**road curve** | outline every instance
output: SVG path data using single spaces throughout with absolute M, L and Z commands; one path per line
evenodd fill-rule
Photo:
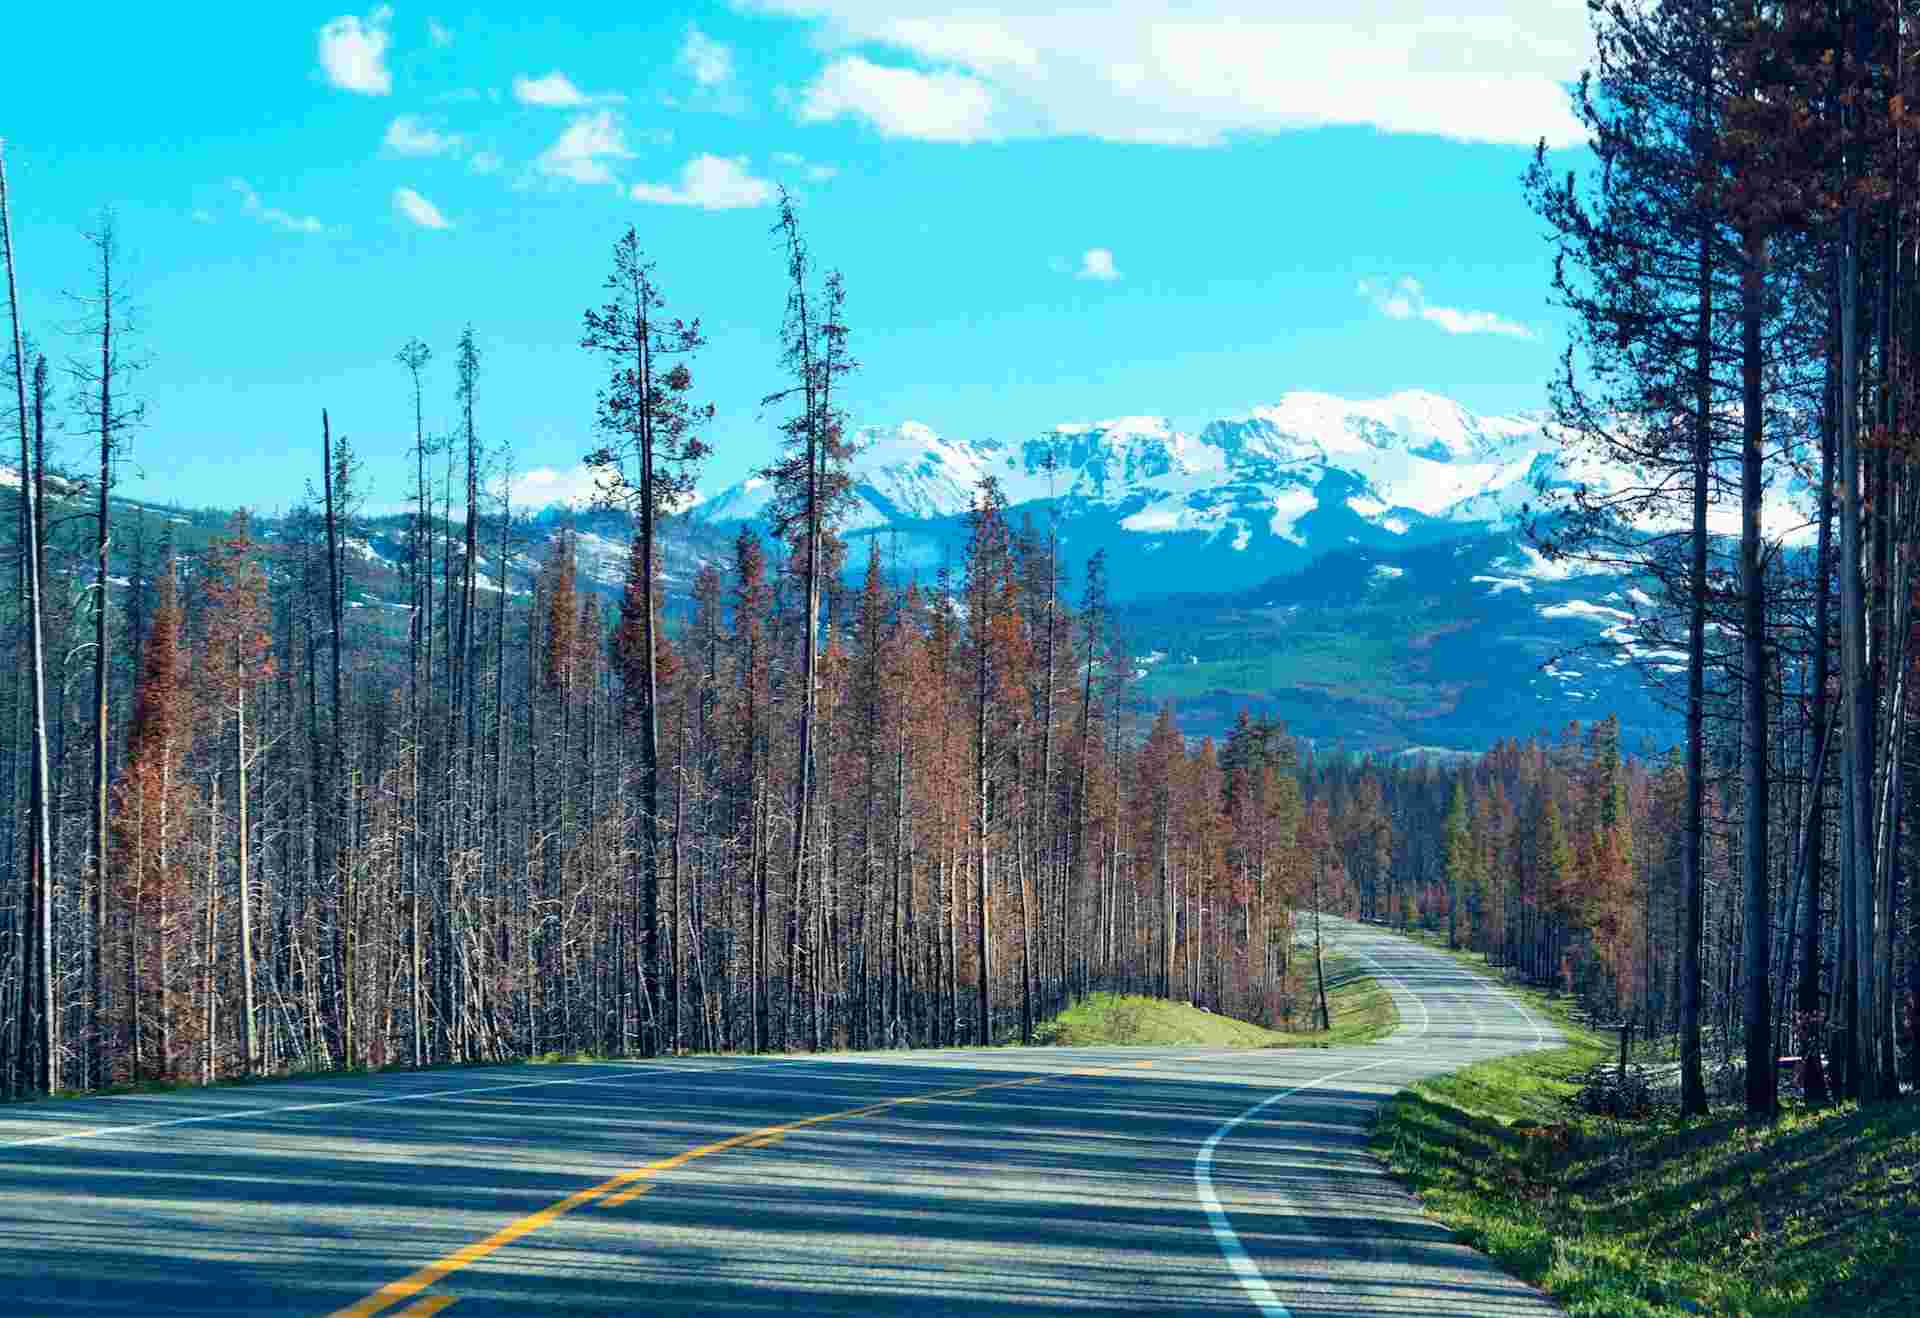
M 1000 1049 L 462 1070 L 0 1107 L 0 1290 L 7 1314 L 368 1314 L 481 1318 L 532 1313 L 1261 1313 L 1273 1318 L 1445 1315 L 1511 1318 L 1559 1311 L 1429 1220 L 1364 1150 L 1377 1103 L 1415 1079 L 1484 1058 L 1558 1043 L 1553 1026 L 1447 957 L 1372 929 L 1329 921 L 1330 937 L 1362 959 L 1397 997 L 1402 1026 L 1386 1043 L 1338 1050 Z

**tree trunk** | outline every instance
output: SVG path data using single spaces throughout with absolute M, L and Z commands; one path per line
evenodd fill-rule
M 113 327 L 112 236 L 110 219 L 100 235 L 102 320 L 101 325 L 99 395 L 99 466 L 96 496 L 93 727 L 92 821 L 93 883 L 91 892 L 93 939 L 89 962 L 89 1030 L 94 1084 L 104 1084 L 108 1066 L 108 1045 L 103 1032 L 105 985 L 102 952 L 107 938 L 109 904 L 107 866 L 108 842 L 108 732 L 109 728 L 107 622 L 109 604 L 110 490 L 113 423 Z
M 1034 1016 L 1033 959 L 1031 947 L 1034 933 L 1030 893 L 1033 875 L 1025 862 L 1026 848 L 1019 846 L 1017 835 L 1015 849 L 1021 918 L 1022 1043 L 1030 1046 L 1033 1040 Z M 1018 744 L 1017 730 L 1014 743 Z M 1016 823 L 1016 833 L 1021 826 Z
M 770 1005 L 767 983 L 771 973 L 768 958 L 769 891 L 770 846 L 768 817 L 770 810 L 769 785 L 761 779 L 760 766 L 771 758 L 761 756 L 756 692 L 751 695 L 748 714 L 750 747 L 750 795 L 749 799 L 753 885 L 752 978 L 753 1051 L 764 1052 L 770 1045 Z M 754 653 L 749 649 L 749 682 L 754 684 Z
M 236 662 L 237 715 L 235 745 L 238 894 L 240 918 L 240 956 L 243 992 L 242 1011 L 242 1050 L 244 1074 L 252 1075 L 259 1069 L 260 1059 L 257 1031 L 257 1010 L 250 867 L 248 793 L 248 760 L 246 744 L 247 676 L 244 663 Z
M 210 776 L 206 871 L 204 942 L 200 977 L 203 1007 L 201 1018 L 204 1035 L 201 1052 L 200 1083 L 211 1084 L 215 1074 L 214 1060 L 216 1025 L 215 965 L 217 940 L 218 883 L 217 866 L 220 811 L 219 775 L 217 768 Z
M 1047 597 L 1045 615 L 1045 683 L 1042 702 L 1042 752 L 1039 782 L 1041 796 L 1040 853 L 1045 859 L 1039 870 L 1043 880 L 1043 893 L 1053 887 L 1054 861 L 1057 851 L 1054 833 L 1053 751 L 1056 662 L 1057 525 L 1050 519 L 1047 558 Z M 1059 900 L 1054 970 L 1056 991 L 1063 993 L 1067 982 L 1067 949 L 1070 905 L 1063 890 Z M 1047 1008 L 1053 1011 L 1065 1003 L 1048 995 Z M 1044 924 L 1044 899 L 1041 916 Z
M 409 715 L 412 746 L 409 769 L 410 823 L 408 846 L 409 883 L 408 887 L 410 1026 L 412 1059 L 416 1068 L 426 1066 L 429 1054 L 426 1029 L 427 997 L 423 981 L 425 969 L 422 911 L 425 808 L 422 795 L 425 780 L 422 762 L 427 753 L 427 708 L 421 693 L 423 676 L 430 687 L 432 674 L 432 570 L 433 556 L 430 489 L 427 476 L 422 399 L 419 372 L 426 360 L 424 345 L 413 344 L 403 351 L 401 360 L 413 374 L 416 418 L 416 488 L 418 504 L 412 572 L 412 618 L 409 633 Z
M 1164 999 L 1172 999 L 1175 952 L 1175 914 L 1170 859 L 1171 810 L 1169 802 L 1163 798 L 1159 811 L 1158 879 L 1161 956 L 1159 996 Z M 1172 789 L 1170 782 L 1161 789 L 1169 797 Z M 1164 766 L 1170 773 L 1171 766 Z
M 55 1030 L 52 959 L 52 893 L 46 711 L 45 651 L 39 533 L 40 507 L 37 472 L 29 450 L 25 357 L 20 325 L 16 270 L 4 157 L 4 142 L 0 140 L 0 251 L 4 251 L 10 312 L 25 521 L 30 535 L 24 548 L 28 645 L 32 710 L 32 840 L 30 848 L 32 904 L 28 936 L 31 972 L 23 994 L 23 1020 L 32 1019 L 31 1031 L 21 1034 L 22 1073 L 32 1091 L 50 1094 L 56 1086 Z
M 1864 1098 L 1870 1086 L 1865 1079 L 1877 1069 L 1874 1056 L 1872 955 L 1873 913 L 1873 696 L 1866 649 L 1866 603 L 1862 578 L 1861 453 L 1858 438 L 1858 401 L 1857 288 L 1859 276 L 1858 214 L 1851 206 L 1842 217 L 1842 266 L 1840 278 L 1841 370 L 1839 423 L 1842 487 L 1841 503 L 1840 632 L 1847 751 L 1844 761 L 1849 806 L 1847 819 L 1851 872 L 1842 876 L 1840 890 L 1848 906 L 1853 943 L 1848 958 L 1853 968 L 1848 1015 L 1854 1027 L 1847 1070 L 1849 1097 Z
M 1834 467 L 1834 427 L 1840 402 L 1830 372 L 1821 436 L 1821 469 L 1817 514 L 1819 526 L 1815 573 L 1814 630 L 1809 721 L 1814 739 L 1808 789 L 1811 795 L 1801 872 L 1805 887 L 1801 920 L 1803 940 L 1796 1006 L 1807 1031 L 1798 1044 L 1806 1060 L 1802 1063 L 1803 1095 L 1810 1104 L 1827 1101 L 1827 1076 L 1817 1057 L 1826 1032 L 1812 1025 L 1822 1012 L 1821 963 L 1822 938 L 1820 888 L 1824 870 L 1825 816 L 1823 792 L 1832 734 L 1828 709 L 1830 602 L 1828 583 L 1832 570 L 1832 482 Z
M 330 774 L 327 817 L 328 852 L 335 860 L 339 896 L 342 1066 L 351 1069 L 355 1053 L 354 1022 L 354 950 L 351 920 L 351 882 L 347 868 L 339 864 L 340 835 L 345 823 L 344 792 L 344 708 L 341 665 L 343 603 L 339 571 L 339 510 L 336 503 L 333 451 L 328 413 L 323 408 L 323 472 L 328 566 L 332 704 Z
M 1313 866 L 1313 901 L 1315 921 L 1315 944 L 1314 949 L 1317 986 L 1317 1003 L 1322 1032 L 1331 1031 L 1330 1012 L 1325 980 L 1322 940 L 1319 882 L 1320 862 L 1317 858 L 1310 862 Z
M 985 619 L 972 620 L 976 630 L 976 713 L 974 747 L 976 826 L 976 933 L 978 952 L 977 983 L 977 1044 L 986 1045 L 992 1042 L 990 1005 L 991 929 L 989 902 L 989 786 L 987 725 L 990 699 Z
M 1708 534 L 1706 511 L 1712 470 L 1711 425 L 1711 235 L 1703 231 L 1699 247 L 1698 300 L 1695 358 L 1695 398 L 1691 544 L 1689 583 L 1689 646 L 1686 727 L 1686 819 L 1682 850 L 1683 928 L 1679 958 L 1680 998 L 1681 1114 L 1705 1115 L 1707 1108 L 1701 1052 L 1700 996 L 1704 890 L 1703 863 L 1705 617 L 1706 613 Z
M 891 1025 L 887 1041 L 891 1047 L 911 1046 L 902 1024 L 904 1004 L 903 991 L 903 961 L 907 954 L 903 921 L 903 879 L 906 817 L 907 711 L 904 701 L 897 720 L 895 760 L 894 840 L 891 870 L 891 892 L 892 956 L 889 969 L 888 999 Z
M 1755 228 L 1744 234 L 1745 259 L 1742 272 L 1742 369 L 1743 399 L 1741 587 L 1743 622 L 1743 816 L 1742 847 L 1745 994 L 1743 1011 L 1746 1063 L 1746 1107 L 1748 1116 L 1770 1120 L 1778 1115 L 1770 991 L 1769 761 L 1767 751 L 1768 702 L 1765 587 L 1761 534 L 1764 429 L 1761 340 L 1767 238 Z

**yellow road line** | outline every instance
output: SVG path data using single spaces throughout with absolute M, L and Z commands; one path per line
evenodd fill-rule
M 784 1134 L 775 1134 L 749 1141 L 745 1147 L 759 1148 L 766 1147 L 777 1143 L 784 1139 Z
M 525 1215 L 483 1239 L 466 1245 L 401 1279 L 384 1286 L 354 1304 L 334 1312 L 328 1318 L 370 1318 L 394 1304 L 421 1293 L 445 1277 L 463 1269 L 584 1205 L 700 1158 L 815 1125 L 867 1115 L 901 1106 L 962 1097 L 997 1089 L 1030 1085 L 1061 1078 L 1064 1073 L 1049 1074 L 893 1099 L 765 1127 L 700 1146 L 619 1173 L 598 1184 L 579 1190 L 536 1212 Z
M 617 1207 L 653 1189 L 652 1183 L 643 1181 L 631 1185 L 607 1198 L 602 1206 L 609 1209 Z
M 431 1295 L 423 1297 L 403 1310 L 397 1311 L 393 1318 L 424 1318 L 437 1313 L 455 1303 L 457 1297 L 440 1295 Z

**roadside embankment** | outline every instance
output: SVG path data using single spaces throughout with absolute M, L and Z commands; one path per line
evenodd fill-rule
M 1920 1315 L 1920 1104 L 1790 1106 L 1774 1126 L 1749 1127 L 1738 1107 L 1717 1108 L 1704 1118 L 1683 1120 L 1663 1101 L 1628 1116 L 1587 1113 L 1572 1101 L 1586 1077 L 1616 1058 L 1615 1045 L 1571 1021 L 1565 1001 L 1522 989 L 1529 1003 L 1553 1017 L 1572 1042 L 1560 1049 L 1496 1059 L 1414 1085 L 1384 1106 L 1371 1146 L 1416 1192 L 1427 1210 L 1511 1272 L 1544 1288 L 1576 1318 L 1687 1315 Z M 1482 957 L 1460 957 L 1487 974 Z

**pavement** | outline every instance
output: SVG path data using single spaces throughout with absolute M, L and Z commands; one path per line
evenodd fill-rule
M 456 1069 L 0 1107 L 0 1313 L 20 1317 L 83 1314 L 322 1314 L 483 1318 L 528 1314 L 1262 1314 L 1270 1318 L 1518 1318 L 1560 1311 L 1429 1219 L 1364 1148 L 1377 1104 L 1416 1079 L 1490 1057 L 1559 1044 L 1552 1024 L 1446 956 L 1369 927 L 1328 921 L 1329 934 L 1394 992 L 1402 1024 L 1384 1043 L 1332 1049 L 1013 1048 Z

